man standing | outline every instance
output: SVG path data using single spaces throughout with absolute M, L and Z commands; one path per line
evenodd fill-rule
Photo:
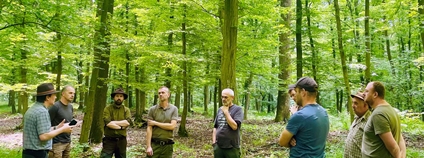
M 53 106 L 49 109 L 50 118 L 51 122 L 51 126 L 55 128 L 57 126 L 65 119 L 65 123 L 70 123 L 73 118 L 73 109 L 72 102 L 74 98 L 75 93 L 75 89 L 70 86 L 66 86 L 62 89 L 61 93 L 61 97 L 59 101 L 55 102 Z M 68 133 L 63 133 L 53 138 L 53 145 L 52 149 L 49 153 L 49 157 L 52 158 L 69 158 L 70 156 L 71 144 L 71 140 L 70 136 L 72 136 Z
M 368 105 L 364 100 L 365 96 L 364 93 L 359 92 L 355 95 L 351 95 L 353 104 L 352 103 L 353 111 L 354 111 L 356 115 L 354 120 L 351 126 L 346 140 L 345 139 L 344 158 L 362 158 L 361 151 L 362 142 L 364 127 L 371 113 L 368 109 Z
M 48 158 L 48 151 L 52 149 L 52 138 L 62 133 L 72 133 L 72 127 L 64 123 L 65 119 L 61 121 L 58 126 L 51 128 L 50 116 L 49 115 L 48 108 L 54 104 L 56 97 L 57 90 L 56 92 L 52 83 L 43 83 L 37 87 L 36 102 L 27 111 L 24 116 L 23 139 L 23 149 L 22 158 Z
M 127 128 L 133 124 L 131 117 L 131 113 L 128 107 L 123 106 L 123 101 L 129 97 L 122 88 L 117 88 L 111 95 L 114 101 L 114 103 L 110 105 L 105 107 L 103 115 L 104 125 L 105 123 L 104 129 L 104 133 L 105 137 L 103 139 L 103 147 L 101 153 L 101 158 L 112 158 L 113 154 L 117 158 L 126 158 L 126 154 L 127 140 L 126 138 L 127 134 Z
M 243 120 L 243 111 L 241 107 L 233 104 L 234 96 L 234 91 L 228 88 L 222 91 L 221 99 L 222 99 L 223 106 L 218 110 L 217 115 L 215 119 L 212 137 L 212 139 L 214 150 L 214 158 L 240 158 L 240 132 L 241 124 Z
M 321 158 L 325 157 L 325 152 L 324 152 L 327 136 L 329 132 L 329 119 L 326 111 L 323 107 L 316 103 L 316 98 L 318 91 L 318 86 L 316 82 L 311 78 L 307 77 L 302 77 L 296 82 L 295 87 L 296 94 L 295 95 L 295 100 L 296 104 L 300 106 L 298 111 L 291 116 L 288 123 L 286 127 L 283 131 L 279 139 L 279 145 L 290 148 L 290 158 L 297 157 L 301 158 L 306 157 L 312 157 Z M 288 143 L 293 139 L 295 139 L 297 145 L 292 146 Z
M 159 105 L 155 105 L 150 108 L 148 114 L 148 123 L 146 139 L 146 144 L 147 148 L 146 149 L 147 157 L 162 158 L 171 158 L 173 153 L 173 143 L 174 145 L 173 136 L 173 131 L 177 124 L 178 114 L 178 110 L 176 106 L 170 104 L 168 100 L 170 96 L 169 88 L 164 86 L 158 89 L 158 93 L 159 99 Z
M 368 84 L 365 90 L 365 100 L 372 109 L 373 110 L 366 124 L 364 129 L 364 133 L 362 143 L 362 158 L 375 157 L 393 157 L 397 158 L 406 156 L 406 146 L 403 138 L 401 134 L 400 124 L 400 120 L 399 116 L 390 104 L 385 101 L 385 90 L 384 85 L 380 82 L 377 81 L 368 83 Z

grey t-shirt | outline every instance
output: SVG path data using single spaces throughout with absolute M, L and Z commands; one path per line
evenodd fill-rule
M 215 119 L 214 128 L 216 128 L 216 140 L 217 145 L 221 148 L 240 148 L 240 130 L 241 124 L 243 120 L 243 111 L 241 107 L 234 104 L 229 109 L 229 111 L 230 115 L 237 124 L 238 127 L 237 130 L 233 130 L 228 124 L 226 119 L 221 109 L 219 109 L 217 115 Z
M 67 105 L 65 105 L 60 101 L 58 101 L 54 103 L 54 105 L 49 108 L 49 112 L 51 121 L 51 126 L 55 126 L 59 125 L 62 121 L 64 118 L 66 123 L 70 122 L 73 118 L 73 107 L 71 103 Z M 53 144 L 56 143 L 67 143 L 71 142 L 70 134 L 66 133 L 62 133 L 53 138 Z

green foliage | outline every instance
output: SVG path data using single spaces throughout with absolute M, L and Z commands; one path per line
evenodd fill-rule
M 0 152 L 2 155 L 2 157 L 13 158 L 21 158 L 22 156 L 22 149 L 20 148 L 10 149 L 6 147 L 0 146 Z

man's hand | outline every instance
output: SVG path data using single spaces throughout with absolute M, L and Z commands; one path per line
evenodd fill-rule
M 57 129 L 60 128 L 64 125 L 66 120 L 64 118 L 60 124 L 59 122 L 59 126 L 58 124 Z
M 148 122 L 148 126 L 153 126 L 151 127 L 155 126 L 157 122 L 153 120 L 148 120 L 147 124 Z
M 146 152 L 148 156 L 152 156 L 153 155 L 153 151 L 151 147 L 148 147 L 146 150 Z
M 296 146 L 296 141 L 293 137 L 290 141 L 290 146 L 292 147 Z
M 222 105 L 221 110 L 225 113 L 223 114 L 228 113 L 229 109 L 229 107 L 227 106 L 223 106 Z
M 62 132 L 63 133 L 71 133 L 72 131 L 73 126 L 69 126 L 69 123 L 65 123 L 67 124 L 61 124 L 63 125 L 59 128 Z
M 290 109 L 291 114 L 293 114 L 298 111 L 298 107 L 296 104 L 294 107 L 293 105 Z

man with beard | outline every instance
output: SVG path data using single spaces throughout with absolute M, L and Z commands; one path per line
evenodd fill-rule
M 153 106 L 149 109 L 148 116 L 148 124 L 146 138 L 146 151 L 147 157 L 162 158 L 172 158 L 174 141 L 173 140 L 173 131 L 177 124 L 178 114 L 178 110 L 175 105 L 170 104 L 168 100 L 170 96 L 169 88 L 164 86 L 158 89 L 159 104 Z
M 401 157 L 401 158 L 406 157 L 406 147 L 405 142 L 401 133 L 400 119 L 399 116 L 392 106 L 387 102 L 385 100 L 385 87 L 381 82 L 376 81 L 368 83 L 365 89 L 365 100 L 372 110 L 372 113 L 369 117 L 364 129 L 364 133 L 362 143 L 362 158 L 369 158 L 392 157 L 398 158 Z
M 318 93 L 318 86 L 314 79 L 307 77 L 302 77 L 296 82 L 295 87 L 296 94 L 295 95 L 295 100 L 296 104 L 300 106 L 298 111 L 291 116 L 286 127 L 281 134 L 278 143 L 282 146 L 290 148 L 290 158 L 299 157 L 297 158 L 310 157 L 321 158 L 325 157 L 325 149 L 326 139 L 329 132 L 329 118 L 327 113 L 325 109 L 315 101 Z M 295 143 L 289 142 L 293 139 L 297 142 Z M 295 144 L 295 146 L 291 145 Z
M 53 106 L 49 109 L 50 118 L 51 120 L 51 124 L 54 129 L 65 119 L 65 123 L 70 123 L 73 118 L 73 110 L 72 101 L 74 100 L 75 90 L 72 86 L 66 86 L 62 89 L 61 93 L 61 97 L 59 101 L 55 102 Z M 63 133 L 53 138 L 53 145 L 52 149 L 49 153 L 49 157 L 52 158 L 70 158 L 71 142 L 70 133 Z
M 241 124 L 243 120 L 243 111 L 241 107 L 237 105 L 233 104 L 234 96 L 234 90 L 227 88 L 222 91 L 221 98 L 223 105 L 218 111 L 215 119 L 212 137 L 212 142 L 214 153 L 214 158 L 240 158 L 240 132 Z
M 122 105 L 123 101 L 129 97 L 122 88 L 117 88 L 111 95 L 114 101 L 114 103 L 106 107 L 105 107 L 103 115 L 104 125 L 105 123 L 104 130 L 103 147 L 101 153 L 101 158 L 111 158 L 114 154 L 116 158 L 126 158 L 126 154 L 127 140 L 126 138 L 127 134 L 127 128 L 133 124 L 131 118 L 131 114 L 129 108 Z

